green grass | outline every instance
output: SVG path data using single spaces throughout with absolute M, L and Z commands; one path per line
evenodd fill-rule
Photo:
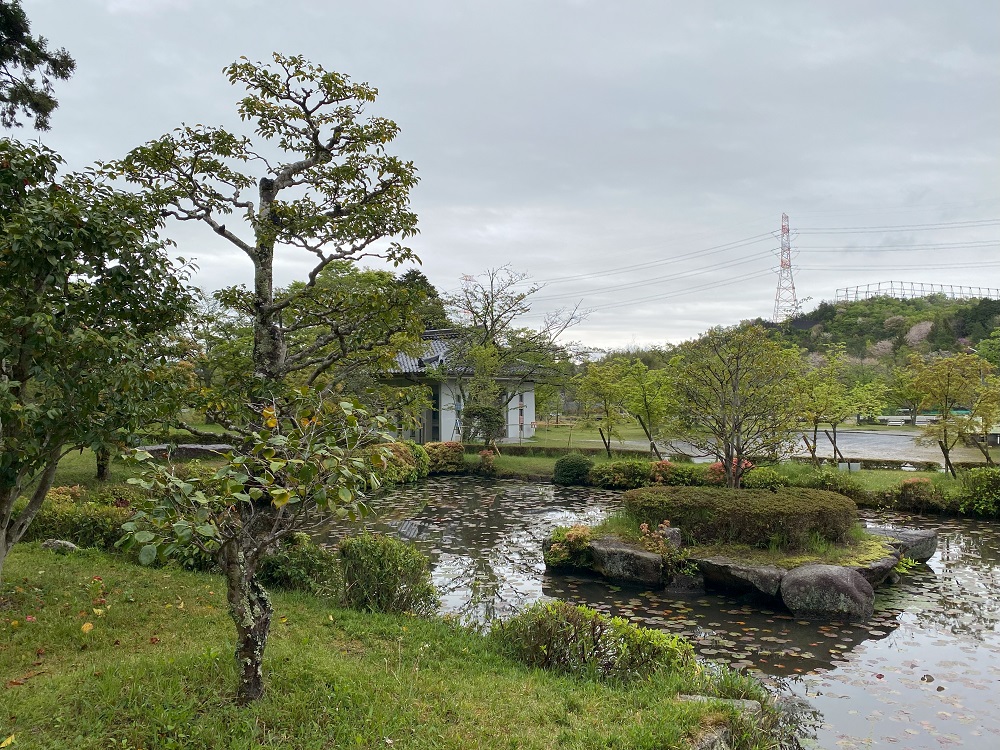
M 369 615 L 334 608 L 308 595 L 274 594 L 275 616 L 265 662 L 266 696 L 248 709 L 235 706 L 232 627 L 225 610 L 223 581 L 216 576 L 171 569 L 142 569 L 95 550 L 61 557 L 32 545 L 19 545 L 9 557 L 0 594 L 0 742 L 13 734 L 15 748 L 332 748 L 336 747 L 479 748 L 683 748 L 707 725 L 734 720 L 721 706 L 675 702 L 676 692 L 709 688 L 707 675 L 690 669 L 619 687 L 530 669 L 507 658 L 492 639 L 439 619 Z M 726 693 L 761 690 L 745 679 Z
M 581 427 L 577 424 L 571 425 L 563 424 L 546 426 L 542 424 L 537 427 L 533 438 L 523 442 L 529 445 L 564 447 L 604 447 L 597 427 L 587 428 Z M 616 436 L 612 440 L 612 450 L 620 446 L 619 440 L 638 441 L 646 441 L 645 434 L 638 425 L 623 425 L 616 429 Z
M 514 456 L 503 454 L 494 458 L 499 477 L 540 479 L 549 482 L 553 477 L 555 463 L 559 457 L 531 456 Z M 471 472 L 479 465 L 479 457 L 475 454 L 466 454 L 466 464 Z M 609 460 L 606 455 L 594 455 L 589 457 L 597 464 L 605 463 L 622 459 L 617 456 Z

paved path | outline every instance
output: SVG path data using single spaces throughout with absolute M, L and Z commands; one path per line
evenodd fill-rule
M 913 432 L 901 431 L 878 431 L 848 430 L 840 429 L 838 433 L 838 446 L 844 457 L 853 458 L 885 459 L 909 461 L 930 461 L 943 462 L 941 451 L 935 446 L 918 446 L 915 442 Z M 957 445 L 952 452 L 952 461 L 983 461 L 982 454 L 976 449 Z M 832 447 L 828 439 L 821 433 L 819 440 L 819 456 L 828 457 L 833 456 Z M 631 450 L 644 450 L 648 448 L 648 443 L 641 441 L 625 441 L 624 444 L 613 444 L 613 448 L 619 445 Z M 579 447 L 603 447 L 599 440 L 574 440 L 573 445 Z M 796 455 L 810 455 L 804 445 L 800 443 Z

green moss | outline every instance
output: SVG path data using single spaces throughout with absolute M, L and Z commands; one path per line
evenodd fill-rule
M 765 549 L 739 544 L 724 544 L 698 545 L 686 548 L 687 557 L 694 559 L 719 556 L 756 565 L 769 565 L 789 569 L 804 565 L 820 563 L 850 567 L 860 567 L 877 561 L 892 553 L 892 548 L 881 538 L 865 534 L 863 538 L 845 544 L 833 545 L 824 544 L 816 545 L 815 549 L 792 553 L 774 549 Z

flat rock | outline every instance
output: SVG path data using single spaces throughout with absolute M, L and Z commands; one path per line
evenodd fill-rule
M 784 604 L 798 618 L 868 620 L 872 617 L 874 604 L 874 588 L 857 570 L 840 566 L 816 564 L 802 566 L 789 571 L 781 578 L 780 593 Z
M 593 569 L 610 580 L 655 585 L 661 585 L 663 574 L 663 562 L 661 556 L 632 546 L 614 537 L 603 537 L 591 541 L 590 548 L 593 558 Z
M 775 566 L 752 566 L 722 557 L 711 557 L 693 560 L 704 579 L 706 587 L 720 589 L 737 593 L 758 592 L 771 596 L 778 596 L 782 579 L 787 571 Z
M 904 556 L 908 557 L 918 562 L 927 562 L 935 553 L 937 548 L 938 534 L 936 530 L 898 529 L 891 529 L 883 527 L 870 526 L 865 530 L 871 534 L 884 537 Z
M 900 555 L 898 551 L 894 554 L 888 555 L 874 562 L 862 566 L 858 566 L 853 569 L 859 573 L 874 587 L 879 585 L 889 578 L 891 573 L 898 562 Z

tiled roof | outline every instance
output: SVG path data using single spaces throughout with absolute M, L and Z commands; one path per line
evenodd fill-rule
M 446 363 L 447 355 L 450 345 L 450 340 L 434 339 L 425 339 L 425 349 L 420 358 L 401 353 L 396 356 L 396 366 L 393 374 L 425 374 L 428 368 L 440 367 Z

